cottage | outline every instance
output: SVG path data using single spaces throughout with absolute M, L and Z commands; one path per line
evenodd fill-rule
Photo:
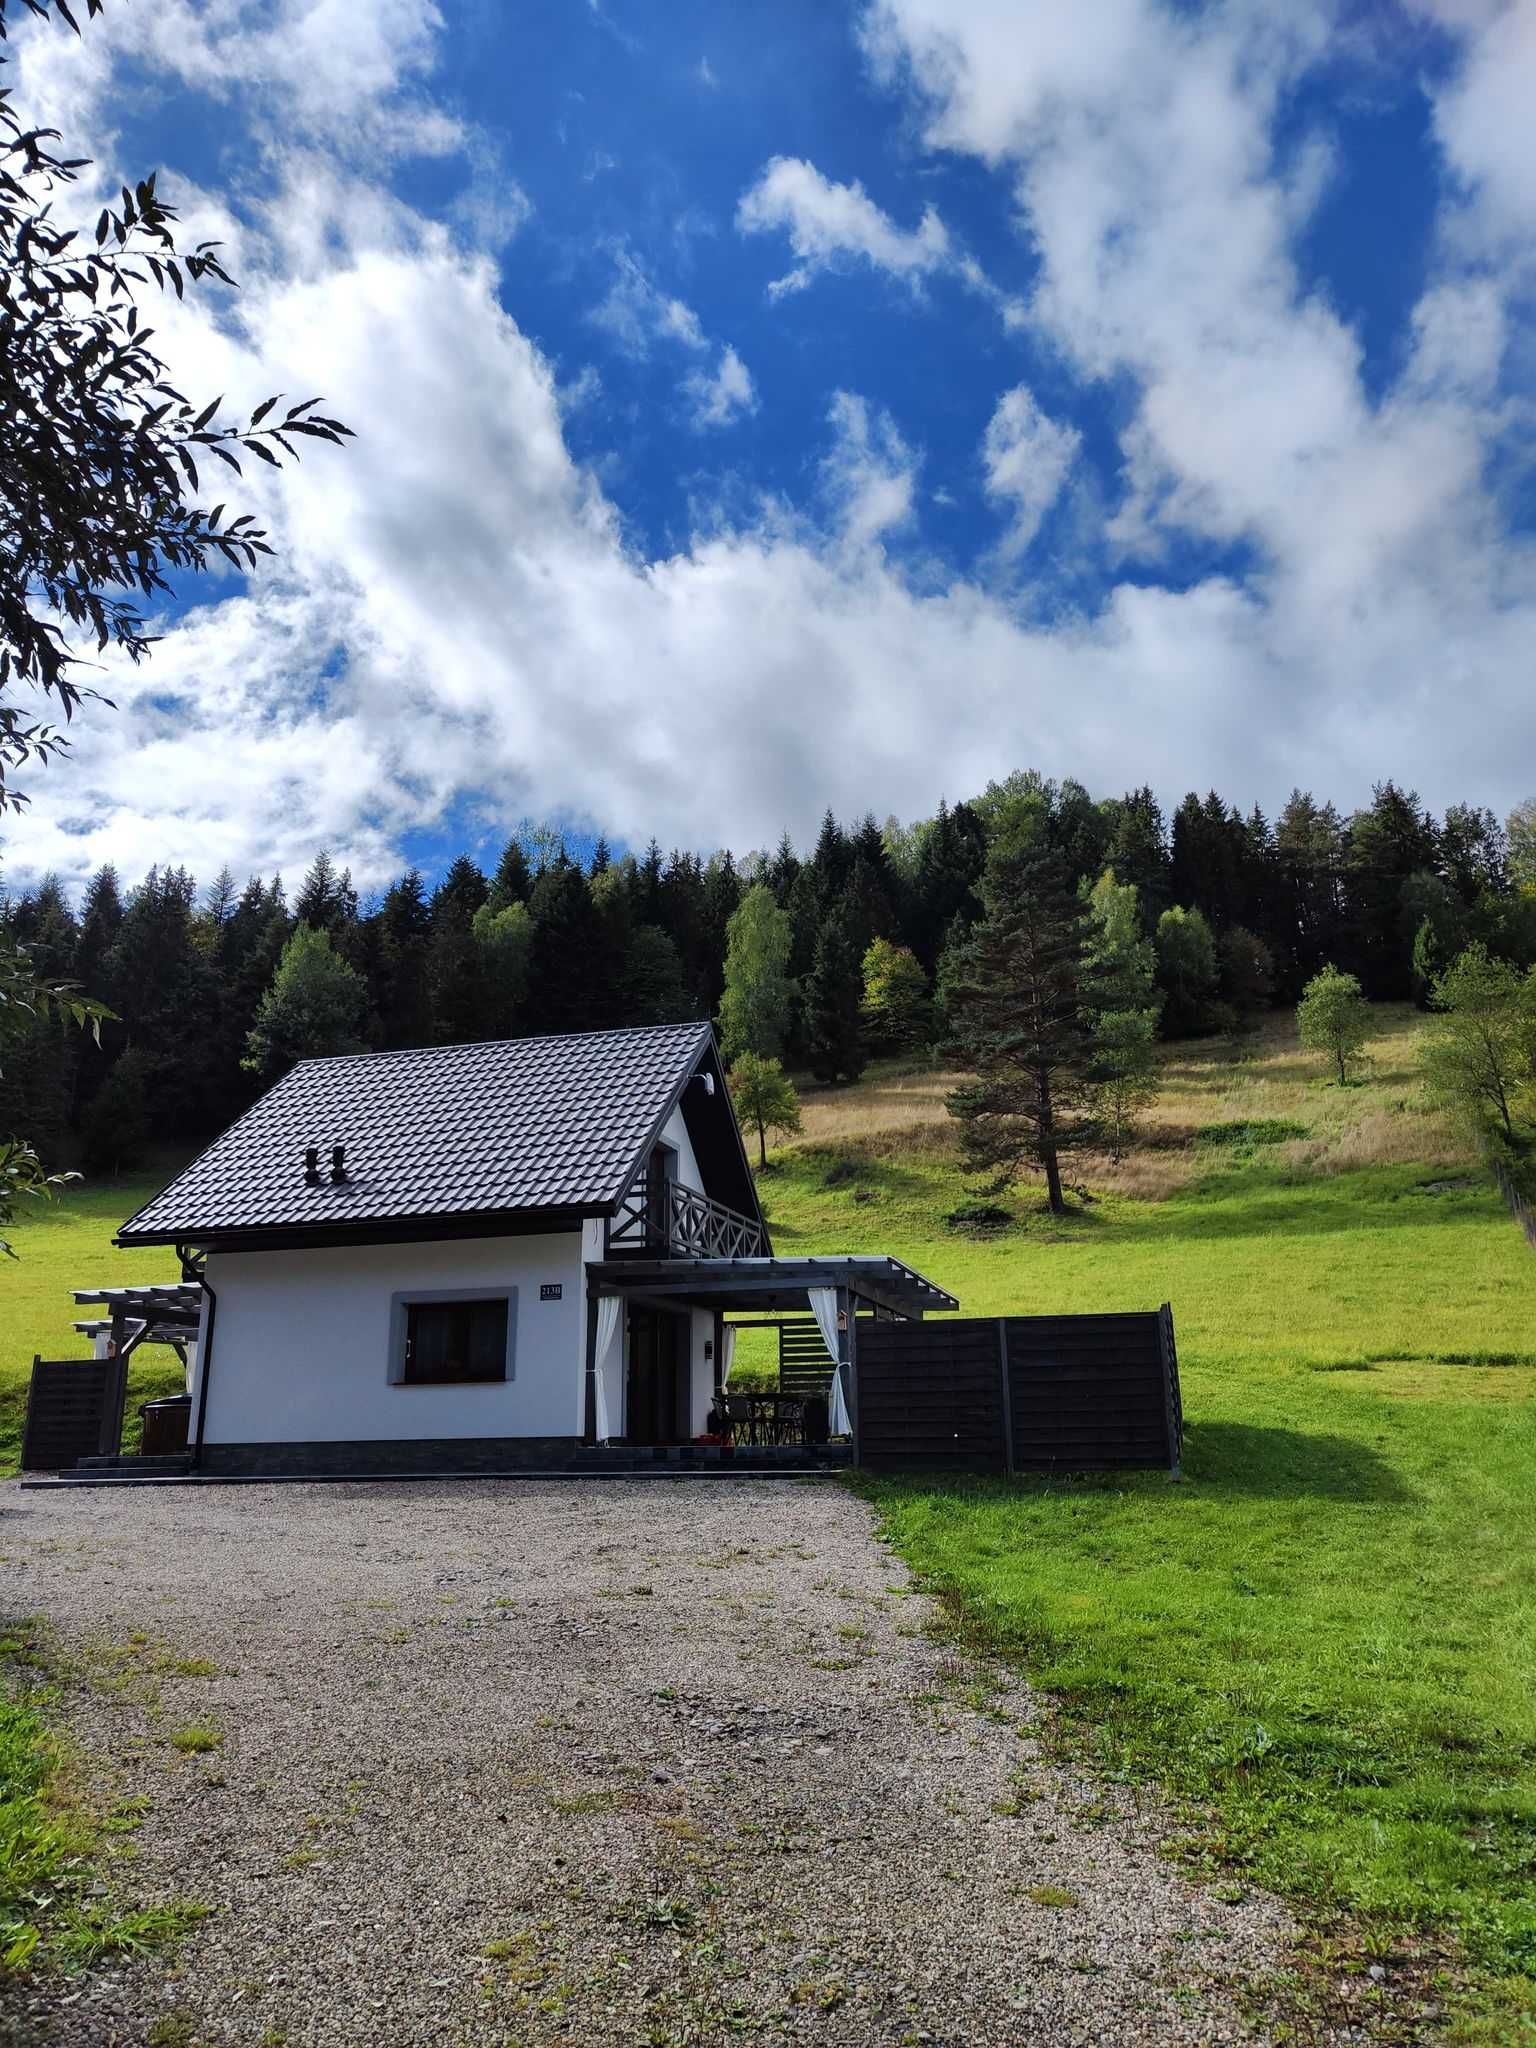
M 710 1026 L 686 1024 L 312 1060 L 298 1066 L 118 1232 L 120 1246 L 173 1245 L 203 1293 L 190 1373 L 189 1449 L 205 1473 L 491 1471 L 571 1463 L 617 1445 L 665 1451 L 703 1436 L 717 1412 L 736 1316 L 799 1313 L 824 1363 L 829 1433 L 857 1438 L 856 1334 L 860 1317 L 912 1318 L 956 1302 L 898 1261 L 884 1258 L 775 1259 Z

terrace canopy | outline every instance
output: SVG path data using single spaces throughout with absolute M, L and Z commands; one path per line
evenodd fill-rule
M 959 1308 L 958 1300 L 897 1259 L 875 1255 L 833 1257 L 655 1258 L 626 1257 L 588 1265 L 589 1290 L 598 1295 L 617 1294 L 659 1306 L 710 1308 L 720 1311 L 809 1311 L 811 1290 L 834 1289 L 851 1309 L 867 1308 L 880 1317 L 914 1320 L 931 1311 L 953 1311 Z

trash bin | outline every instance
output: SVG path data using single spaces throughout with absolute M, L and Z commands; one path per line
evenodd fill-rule
M 190 1394 L 153 1400 L 141 1405 L 140 1412 L 142 1423 L 142 1454 L 148 1456 L 176 1455 L 187 1450 L 189 1433 Z
M 829 1402 L 826 1396 L 812 1395 L 805 1398 L 803 1427 L 804 1441 L 807 1445 L 825 1445 L 829 1439 Z

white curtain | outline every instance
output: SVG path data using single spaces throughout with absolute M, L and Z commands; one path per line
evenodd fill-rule
M 824 1343 L 834 1363 L 829 1414 L 829 1430 L 832 1435 L 852 1436 L 852 1426 L 847 1405 L 844 1381 L 846 1369 L 841 1360 L 838 1324 L 837 1290 L 831 1288 L 810 1288 L 808 1292 L 808 1301 Z
M 597 1308 L 595 1354 L 595 1419 L 597 1441 L 606 1442 L 610 1439 L 606 1379 L 606 1361 L 619 1329 L 622 1305 L 622 1299 L 615 1295 L 599 1297 Z
M 736 1349 L 737 1331 L 733 1326 L 725 1325 L 722 1338 L 721 1379 L 722 1388 L 728 1385 Z

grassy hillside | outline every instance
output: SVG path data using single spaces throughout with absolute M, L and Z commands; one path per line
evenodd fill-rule
M 1278 1022 L 1241 1062 L 1222 1047 L 1173 1047 L 1149 1142 L 1119 1167 L 1089 1156 L 1069 1170 L 1091 1196 L 1059 1223 L 1031 1188 L 1006 1199 L 1015 1221 L 989 1238 L 941 1222 L 967 1195 L 942 1114 L 943 1076 L 879 1073 L 855 1089 L 808 1096 L 805 1139 L 780 1153 L 763 1183 L 777 1249 L 895 1252 L 959 1295 L 965 1312 L 1065 1312 L 1174 1305 L 1189 1431 L 1185 1475 L 1047 1484 L 884 1482 L 869 1489 L 902 1553 L 954 1599 L 959 1623 L 976 1642 L 1018 1657 L 1062 1700 L 1071 1734 L 1114 1774 L 1156 1778 L 1190 1801 L 1192 1854 L 1219 1857 L 1300 1898 L 1364 1914 L 1386 1952 L 1404 1928 L 1459 1936 L 1496 2011 L 1482 2039 L 1515 2038 L 1536 1993 L 1536 1259 L 1456 1135 L 1419 1105 L 1410 1011 L 1382 1013 L 1367 1080 L 1341 1091 Z

